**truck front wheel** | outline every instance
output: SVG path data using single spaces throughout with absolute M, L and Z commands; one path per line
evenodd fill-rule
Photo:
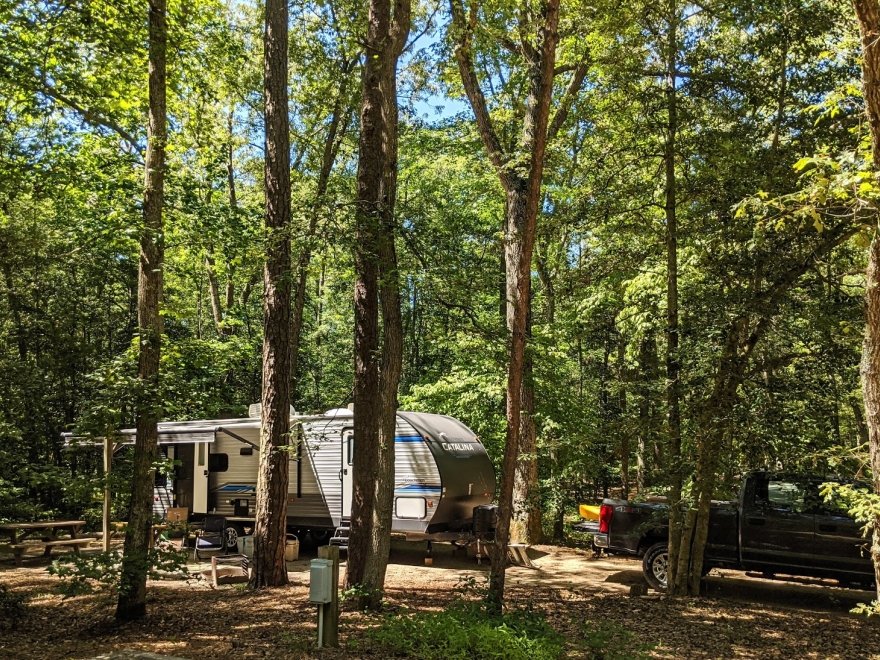
M 666 591 L 667 587 L 668 573 L 668 564 L 669 558 L 668 547 L 665 542 L 653 544 L 645 553 L 643 559 L 643 572 L 647 581 L 652 588 L 658 591 Z

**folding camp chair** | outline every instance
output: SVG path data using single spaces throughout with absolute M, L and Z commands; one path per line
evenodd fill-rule
M 194 556 L 196 560 L 200 559 L 200 552 L 222 552 L 225 556 L 228 552 L 226 532 L 226 518 L 221 516 L 216 516 L 210 515 L 205 517 L 203 529 L 198 531 L 195 541 Z

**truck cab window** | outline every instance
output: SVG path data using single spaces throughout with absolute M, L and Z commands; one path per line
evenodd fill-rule
M 771 508 L 790 511 L 798 513 L 805 512 L 811 504 L 808 500 L 806 484 L 788 480 L 771 480 L 766 483 L 766 491 L 759 487 L 756 496 L 756 504 L 762 504 Z

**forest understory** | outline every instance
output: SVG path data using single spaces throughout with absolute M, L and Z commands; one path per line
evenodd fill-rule
M 642 580 L 639 562 L 621 557 L 594 557 L 586 551 L 554 546 L 536 546 L 531 550 L 536 568 L 510 567 L 508 608 L 535 608 L 566 638 L 569 658 L 880 658 L 880 622 L 851 615 L 848 610 L 871 593 L 838 588 L 830 581 L 799 579 L 769 581 L 729 571 L 714 571 L 707 581 L 707 597 L 670 599 L 651 593 L 645 597 L 630 597 L 630 586 Z M 28 597 L 28 613 L 15 630 L 6 631 L 0 640 L 0 655 L 5 658 L 88 658 L 125 651 L 141 651 L 183 658 L 384 658 L 388 654 L 365 634 L 387 616 L 407 610 L 442 610 L 455 598 L 476 598 L 476 592 L 461 588 L 463 584 L 480 583 L 488 570 L 488 563 L 445 552 L 435 552 L 433 567 L 423 567 L 423 548 L 415 543 L 395 548 L 387 571 L 385 612 L 377 615 L 342 610 L 339 649 L 316 649 L 316 609 L 308 601 L 308 556 L 289 564 L 290 587 L 250 592 L 234 584 L 212 589 L 203 581 L 151 582 L 148 619 L 138 624 L 117 625 L 112 620 L 113 602 L 105 596 L 89 595 L 63 599 L 57 592 L 58 580 L 47 573 L 42 560 L 31 560 L 22 569 L 5 562 L 0 566 L 0 583 Z

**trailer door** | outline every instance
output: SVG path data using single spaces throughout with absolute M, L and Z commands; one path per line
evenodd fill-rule
M 201 442 L 195 443 L 195 459 L 193 462 L 193 495 L 192 512 L 204 514 L 208 513 L 208 479 L 207 456 L 209 448 L 207 443 Z
M 341 447 L 342 451 L 341 462 L 340 478 L 342 482 L 342 489 L 341 501 L 342 509 L 341 514 L 343 518 L 349 518 L 351 514 L 352 501 L 353 495 L 353 466 L 354 446 L 353 429 L 343 430 Z

